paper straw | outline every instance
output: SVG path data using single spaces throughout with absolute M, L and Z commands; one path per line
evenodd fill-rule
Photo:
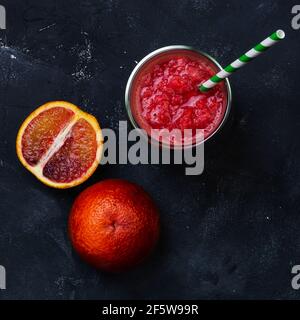
M 220 82 L 229 76 L 237 70 L 245 65 L 256 57 L 281 40 L 285 38 L 285 32 L 282 30 L 277 30 L 277 31 L 260 43 L 244 54 L 239 58 L 222 70 L 198 87 L 202 92 L 206 92 L 215 86 Z

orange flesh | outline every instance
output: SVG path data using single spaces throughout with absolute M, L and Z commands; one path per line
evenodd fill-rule
M 43 169 L 43 175 L 54 182 L 67 183 L 75 180 L 81 177 L 91 166 L 96 158 L 97 148 L 97 143 L 95 130 L 93 128 L 86 120 L 80 119 L 74 124 L 63 145 L 49 160 L 45 165 Z
M 60 107 L 55 107 L 48 110 L 42 112 L 30 122 L 25 131 L 22 138 L 22 153 L 24 158 L 29 165 L 33 166 L 37 165 L 39 161 L 51 146 L 54 140 L 65 126 L 69 123 L 74 114 L 72 110 Z

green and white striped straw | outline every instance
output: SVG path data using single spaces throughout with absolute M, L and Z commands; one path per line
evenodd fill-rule
M 244 54 L 239 58 L 222 70 L 198 87 L 202 92 L 206 92 L 215 86 L 224 79 L 228 77 L 237 70 L 245 65 L 256 57 L 281 40 L 285 38 L 285 32 L 282 30 L 278 30 L 270 36 L 250 50 Z

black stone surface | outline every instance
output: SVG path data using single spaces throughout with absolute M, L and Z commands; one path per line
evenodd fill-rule
M 300 263 L 300 230 L 299 201 L 300 183 L 299 152 L 300 108 L 299 72 L 300 32 L 291 28 L 291 9 L 296 1 L 160 0 L 85 0 L 0 0 L 7 10 L 7 31 L 0 31 L 0 263 L 7 269 L 7 290 L 0 291 L 0 299 L 79 299 L 182 298 L 201 299 L 300 298 L 300 292 L 291 289 L 291 266 Z M 119 120 L 127 120 L 123 99 L 126 82 L 137 61 L 156 48 L 172 44 L 191 45 L 209 53 L 225 65 L 278 28 L 283 28 L 287 34 L 287 39 L 232 77 L 234 119 L 215 140 L 205 146 L 205 172 L 200 176 L 185 176 L 183 167 L 177 166 L 140 165 L 107 165 L 100 167 L 92 177 L 80 187 L 64 191 L 47 188 L 22 167 L 15 154 L 15 141 L 18 128 L 27 115 L 38 106 L 48 101 L 62 99 L 75 103 L 96 116 L 104 127 L 117 128 Z M 141 185 L 153 196 L 161 210 L 162 236 L 158 249 L 149 261 L 135 270 L 124 274 L 112 275 L 97 271 L 81 261 L 71 248 L 67 233 L 67 219 L 73 199 L 85 188 L 100 180 L 114 177 L 128 179 Z

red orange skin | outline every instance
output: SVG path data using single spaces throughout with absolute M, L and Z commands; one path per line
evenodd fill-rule
M 159 213 L 155 204 L 148 194 L 140 187 L 126 180 L 106 180 L 96 184 L 88 188 L 77 197 L 72 208 L 69 220 L 69 233 L 74 248 L 84 260 L 97 268 L 111 272 L 120 272 L 128 269 L 140 263 L 150 254 L 158 240 L 159 236 Z

